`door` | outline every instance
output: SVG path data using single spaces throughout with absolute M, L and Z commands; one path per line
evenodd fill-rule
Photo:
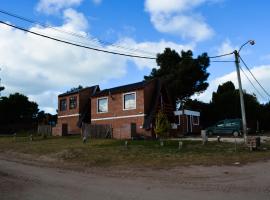
M 62 124 L 62 136 L 64 136 L 68 135 L 68 124 Z
M 137 135 L 136 130 L 136 123 L 131 123 L 131 137 L 135 137 Z
M 192 133 L 192 127 L 191 116 L 190 115 L 186 115 L 187 123 L 187 133 Z

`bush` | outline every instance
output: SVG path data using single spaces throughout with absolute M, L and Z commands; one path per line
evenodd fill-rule
M 155 126 L 154 130 L 158 137 L 161 138 L 166 138 L 168 136 L 168 132 L 170 128 L 170 122 L 168 120 L 167 116 L 161 111 L 159 111 L 156 117 Z

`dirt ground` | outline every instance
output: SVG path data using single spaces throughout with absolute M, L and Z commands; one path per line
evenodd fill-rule
M 215 199 L 224 200 L 232 199 L 236 200 L 261 199 L 270 199 L 270 161 L 250 164 L 242 166 L 237 164 L 234 166 L 201 166 L 179 167 L 171 169 L 160 169 L 131 168 L 127 169 L 123 168 L 74 168 L 70 166 L 61 167 L 43 162 L 31 161 L 20 158 L 11 158 L 10 155 L 0 154 L 0 200 L 46 200 L 50 199 L 65 200 L 82 200 L 87 199 L 104 200 L 139 199 L 155 200 L 164 199 L 168 200 L 179 199 L 187 200 L 204 199 L 210 200 Z

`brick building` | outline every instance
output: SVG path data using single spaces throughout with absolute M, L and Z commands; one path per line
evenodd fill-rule
M 147 137 L 152 137 L 152 129 L 156 114 L 159 109 L 163 109 L 168 116 L 173 117 L 173 108 L 168 97 L 166 89 L 162 85 L 160 80 L 154 80 L 150 81 L 144 81 L 136 83 L 113 88 L 103 90 L 98 92 L 91 97 L 91 124 L 104 124 L 111 125 L 113 129 L 113 138 L 121 139 L 124 138 L 131 138 L 139 135 L 143 135 Z
M 91 119 L 91 104 L 90 97 L 99 91 L 99 86 L 94 86 L 90 87 L 82 88 L 75 89 L 59 95 L 58 98 L 58 116 L 57 123 L 56 127 L 53 128 L 53 135 L 63 136 L 65 135 L 80 134 L 81 130 L 80 128 L 82 123 L 84 122 L 86 123 L 90 123 Z
M 189 110 L 183 109 L 185 110 L 179 110 L 174 112 L 174 114 L 176 117 L 174 127 L 177 131 L 177 133 L 182 135 L 185 134 L 200 133 L 201 129 L 200 124 L 200 112 Z

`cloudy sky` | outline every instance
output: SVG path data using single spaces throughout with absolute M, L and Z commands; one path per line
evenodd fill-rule
M 250 39 L 256 40 L 256 46 L 245 46 L 241 52 L 243 58 L 266 90 L 270 91 L 270 42 L 269 38 L 270 30 L 269 22 L 270 16 L 270 3 L 266 0 L 261 0 L 259 4 L 254 1 L 238 0 L 134 0 L 130 1 L 120 0 L 116 1 L 100 0 L 31 0 L 24 1 L 16 0 L 1 0 L 0 10 L 4 10 L 40 22 L 54 28 L 44 27 L 29 23 L 1 14 L 0 20 L 40 33 L 89 46 L 120 52 L 153 57 L 157 53 L 163 51 L 165 47 L 170 47 L 178 51 L 191 49 L 196 56 L 206 51 L 211 56 L 232 52 Z M 131 58 L 92 51 L 59 43 L 35 36 L 0 24 L 0 70 L 1 84 L 7 88 L 1 95 L 7 95 L 11 93 L 18 92 L 25 94 L 32 100 L 37 102 L 42 110 L 55 113 L 57 105 L 57 95 L 79 85 L 88 86 L 99 84 L 102 89 L 135 82 L 142 80 L 144 75 L 148 75 L 156 64 L 154 60 Z M 206 102 L 210 100 L 212 92 L 222 83 L 231 80 L 237 85 L 235 68 L 234 63 L 218 63 L 212 62 L 209 68 L 210 75 L 209 80 L 210 85 L 207 91 L 195 98 Z M 253 88 L 244 75 L 242 79 L 244 88 L 247 92 L 256 94 L 260 102 L 267 102 L 270 98 L 256 85 L 260 94 Z M 233 60 L 233 57 L 225 57 L 220 60 Z

